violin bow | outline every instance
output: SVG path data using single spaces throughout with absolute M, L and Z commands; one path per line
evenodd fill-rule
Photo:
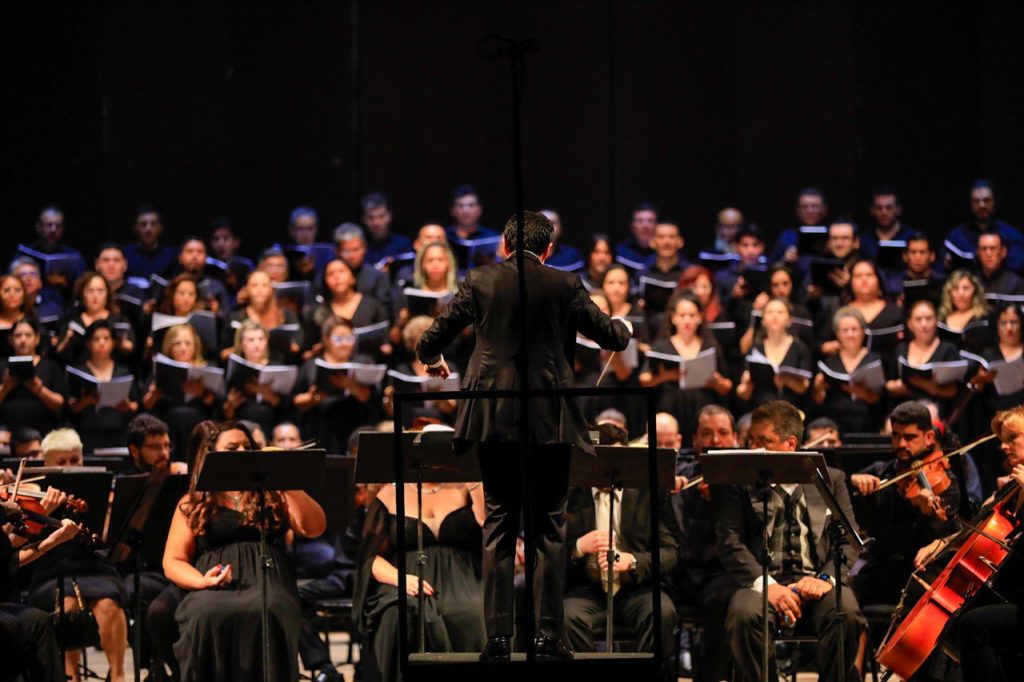
M 831 434 L 827 430 L 826 432 L 805 443 L 802 444 L 801 448 L 805 449 L 810 448 L 819 444 L 827 439 Z
M 930 466 L 945 461 L 957 455 L 967 452 L 983 443 L 996 438 L 996 434 L 990 434 L 980 438 L 965 446 L 944 455 L 933 462 L 929 462 Z M 918 474 L 917 467 L 913 467 L 907 470 L 881 482 L 875 492 L 877 492 L 894 484 L 905 478 Z

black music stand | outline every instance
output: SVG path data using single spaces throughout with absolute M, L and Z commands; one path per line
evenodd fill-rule
M 430 480 L 437 483 L 478 481 L 482 479 L 476 456 L 456 455 L 452 447 L 453 431 L 447 430 L 402 433 L 404 451 L 412 455 L 405 459 L 404 481 L 415 479 L 417 495 L 417 574 L 419 585 L 417 597 L 419 625 L 419 653 L 425 653 L 425 617 L 423 583 L 427 556 L 423 547 L 422 491 L 424 472 L 428 473 Z M 359 483 L 392 483 L 396 480 L 394 456 L 395 434 L 384 432 L 362 432 L 359 436 L 359 456 L 356 463 L 355 480 Z M 399 568 L 400 581 L 405 572 L 404 556 L 400 551 L 399 556 L 402 564 Z M 399 495 L 404 495 L 404 490 L 396 491 Z
M 851 542 L 859 551 L 863 551 L 872 540 L 861 535 L 853 519 L 848 516 L 836 499 L 829 485 L 829 480 L 826 469 L 816 469 L 815 485 L 832 514 L 833 521 L 828 526 L 835 573 L 836 611 L 833 617 L 837 619 L 839 631 L 839 643 L 837 661 L 839 675 L 838 679 L 844 679 L 848 671 L 845 668 L 845 621 L 842 609 L 842 568 L 846 558 L 841 548 L 844 542 Z
M 573 447 L 571 463 L 571 485 L 578 487 L 607 487 L 620 491 L 624 488 L 644 489 L 649 487 L 649 473 L 646 467 L 637 465 L 648 456 L 648 447 L 632 447 L 600 445 L 595 447 L 595 457 Z M 605 556 L 609 567 L 606 580 L 606 646 L 608 653 L 612 653 L 613 639 L 613 592 L 614 572 L 612 568 L 617 554 L 614 545 L 610 544 Z M 660 490 L 670 492 L 673 486 L 676 451 L 670 448 L 657 448 L 657 476 Z M 614 527 L 615 496 L 609 494 L 609 507 L 608 526 L 610 532 Z M 653 599 L 660 599 L 660 591 L 656 588 L 653 594 Z M 654 525 L 659 524 L 659 519 L 655 518 L 650 521 Z M 659 547 L 652 547 L 651 552 L 659 552 Z M 650 491 L 654 495 L 660 491 Z
M 149 516 L 159 496 L 168 473 L 168 468 L 164 467 L 152 470 L 146 477 L 142 492 L 136 496 L 130 506 L 126 521 L 121 527 L 105 558 L 113 564 L 119 564 L 131 558 L 134 593 L 132 603 L 132 612 L 134 623 L 132 643 L 135 658 L 134 673 L 135 682 L 141 682 L 142 644 L 142 618 L 140 602 L 140 584 L 141 560 L 140 556 L 144 538 L 143 531 Z M 114 505 L 126 504 L 125 497 L 115 493 Z
M 762 493 L 763 547 L 760 559 L 762 567 L 762 681 L 767 682 L 769 673 L 768 603 L 767 593 L 770 557 L 770 538 L 768 534 L 768 489 L 771 484 L 810 484 L 819 482 L 817 472 L 827 470 L 824 456 L 816 452 L 775 452 L 762 449 L 752 450 L 711 450 L 701 457 L 702 469 L 705 483 L 717 485 L 751 485 L 759 487 Z
M 344 533 L 352 522 L 354 507 L 354 476 L 356 457 L 344 455 L 327 454 L 325 460 L 325 474 L 321 485 L 307 492 L 323 509 L 326 519 L 326 534 Z
M 267 600 L 267 574 L 273 563 L 267 551 L 266 540 L 266 519 L 265 508 L 267 491 L 300 490 L 313 486 L 324 478 L 325 454 L 324 450 L 292 450 L 238 451 L 217 451 L 208 453 L 202 466 L 196 474 L 195 490 L 210 492 L 228 490 L 255 491 L 259 493 L 259 523 L 261 580 L 261 620 L 263 667 L 262 674 L 263 682 L 270 682 L 269 659 L 269 614 Z

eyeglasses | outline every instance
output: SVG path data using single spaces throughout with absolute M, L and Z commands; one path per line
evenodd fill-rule
M 353 334 L 348 334 L 346 335 L 331 335 L 330 338 L 331 342 L 336 344 L 351 343 L 355 342 L 356 338 Z

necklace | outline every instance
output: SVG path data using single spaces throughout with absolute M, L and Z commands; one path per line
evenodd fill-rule
M 423 494 L 435 494 L 446 487 L 444 483 L 442 483 L 430 488 L 423 488 Z M 416 484 L 407 484 L 413 486 Z M 394 485 L 393 483 L 390 485 Z
M 230 496 L 232 501 L 232 507 L 235 511 L 239 510 L 240 504 L 241 494 L 235 494 Z

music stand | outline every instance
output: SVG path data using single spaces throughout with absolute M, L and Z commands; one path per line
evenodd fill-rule
M 701 457 L 702 469 L 705 483 L 717 485 L 754 485 L 762 490 L 763 545 L 760 559 L 762 567 L 762 681 L 767 682 L 769 675 L 768 600 L 767 595 L 770 556 L 768 528 L 768 487 L 773 484 L 810 484 L 818 481 L 817 470 L 826 471 L 826 463 L 822 454 L 815 452 L 775 452 L 762 449 L 752 450 L 711 450 Z
M 122 526 L 105 558 L 112 563 L 119 564 L 131 558 L 134 593 L 132 607 L 134 626 L 132 645 L 135 653 L 134 677 L 136 682 L 141 682 L 142 634 L 142 618 L 140 600 L 140 574 L 141 566 L 140 553 L 143 541 L 143 532 L 146 522 L 161 491 L 169 470 L 166 466 L 152 470 L 146 477 L 143 491 L 133 499 L 126 522 Z M 125 498 L 115 494 L 115 503 Z
M 425 618 L 423 582 L 427 555 L 423 546 L 422 491 L 424 472 L 428 472 L 430 480 L 437 483 L 481 481 L 478 457 L 455 454 L 452 445 L 454 431 L 446 430 L 407 432 L 402 434 L 404 451 L 412 454 L 404 460 L 405 466 L 403 480 L 415 480 L 417 496 L 417 563 L 418 591 L 417 596 L 419 627 L 419 653 L 425 653 Z M 394 460 L 395 434 L 383 432 L 362 432 L 359 436 L 359 456 L 356 462 L 355 477 L 356 483 L 392 483 L 397 479 Z M 399 580 L 405 575 L 404 554 L 400 552 Z M 404 490 L 396 490 L 397 494 L 404 495 Z
M 356 457 L 327 454 L 325 460 L 325 475 L 321 485 L 316 489 L 307 491 L 314 500 L 318 502 L 325 513 L 326 521 L 326 533 L 344 533 L 352 521 L 354 506 L 354 474 Z
M 604 487 L 620 491 L 624 488 L 645 489 L 649 487 L 649 473 L 646 468 L 638 465 L 640 458 L 648 457 L 648 447 L 636 447 L 600 445 L 594 447 L 596 456 L 592 456 L 576 448 L 572 450 L 570 485 L 583 488 Z M 606 648 L 611 654 L 613 641 L 613 595 L 614 574 L 613 567 L 617 552 L 612 542 L 605 553 L 609 569 L 606 578 Z M 657 478 L 660 491 L 670 492 L 673 486 L 676 451 L 670 448 L 657 448 Z M 609 493 L 608 532 L 614 528 L 615 496 Z M 660 589 L 656 585 L 652 598 L 660 600 Z M 653 517 L 651 524 L 659 524 L 659 519 Z M 651 547 L 652 552 L 660 551 L 658 547 Z M 658 490 L 650 492 L 657 495 Z
M 250 451 L 238 450 L 234 451 L 217 451 L 208 453 L 201 467 L 196 473 L 195 490 L 208 492 L 228 490 L 255 491 L 259 493 L 259 528 L 261 584 L 262 679 L 266 682 L 270 682 L 269 659 L 269 619 L 267 586 L 268 572 L 274 563 L 267 552 L 266 539 L 266 516 L 265 511 L 267 491 L 302 490 L 324 479 L 325 455 L 324 450 L 290 450 Z
M 834 616 L 837 620 L 839 631 L 839 641 L 837 663 L 839 674 L 838 680 L 844 679 L 848 671 L 845 668 L 845 621 L 842 609 L 842 567 L 845 562 L 845 556 L 842 550 L 843 541 L 852 542 L 860 553 L 872 540 L 861 535 L 852 518 L 848 516 L 836 499 L 829 484 L 830 482 L 825 469 L 817 469 L 814 483 L 832 515 L 832 521 L 828 526 L 835 573 L 836 609 Z

